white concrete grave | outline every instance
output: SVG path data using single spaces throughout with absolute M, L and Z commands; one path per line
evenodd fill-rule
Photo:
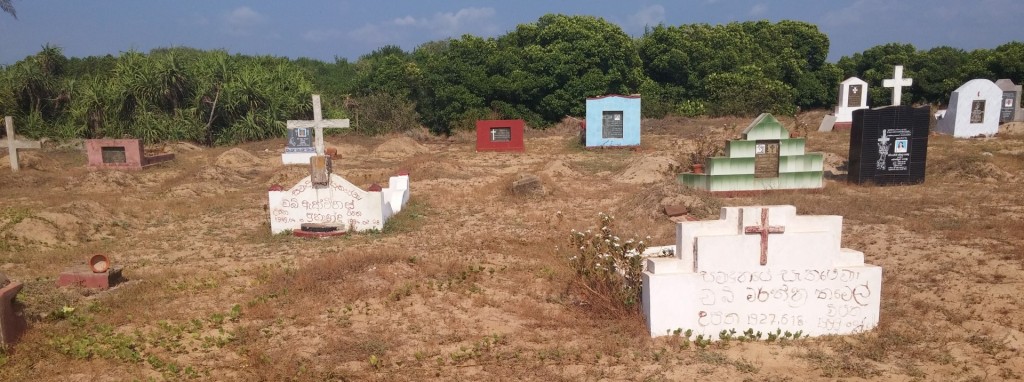
M 893 88 L 892 101 L 892 105 L 898 106 L 901 105 L 902 87 L 908 87 L 913 84 L 913 80 L 909 78 L 903 78 L 903 70 L 904 68 L 901 64 L 894 67 L 894 77 L 891 79 L 887 79 L 883 80 L 883 87 Z
M 868 109 L 868 83 L 856 77 L 851 77 L 840 83 L 839 94 L 835 111 L 836 123 L 841 123 L 852 124 L 852 114 L 854 110 L 863 109 Z
M 6 138 L 4 142 L 0 143 L 0 147 L 6 147 L 10 161 L 10 165 L 12 172 L 16 172 L 20 170 L 20 167 L 18 159 L 18 149 L 41 149 L 41 142 L 37 141 L 18 140 L 16 137 L 14 127 L 13 117 L 7 115 L 4 120 L 6 131 Z
M 323 128 L 350 128 L 349 119 L 322 119 L 322 113 L 320 95 L 314 94 L 312 100 L 314 116 L 313 120 L 288 120 L 286 127 L 288 131 L 288 145 L 282 155 L 282 162 L 286 165 L 309 165 L 310 158 L 316 155 L 324 155 Z M 314 142 L 309 143 L 310 130 L 312 130 Z
M 871 329 L 878 324 L 881 290 L 882 268 L 865 264 L 862 252 L 841 247 L 842 216 L 798 216 L 794 206 L 751 206 L 747 207 L 723 207 L 719 220 L 678 223 L 675 257 L 647 259 L 643 280 L 643 308 L 651 336 L 667 335 L 676 330 L 693 330 L 693 334 L 716 338 L 721 331 L 736 330 L 737 335 L 749 329 L 766 334 L 781 330 L 813 336 L 855 333 Z
M 940 133 L 951 135 L 958 138 L 967 138 L 979 136 L 991 136 L 998 133 L 999 121 L 1003 92 L 995 83 L 986 79 L 974 79 L 964 84 L 951 94 L 949 104 L 945 114 L 942 119 L 938 120 L 935 130 Z
M 378 191 L 365 191 L 336 174 L 329 174 L 329 184 L 325 186 L 316 186 L 309 175 L 289 190 L 269 190 L 269 208 L 272 233 L 277 234 L 289 230 L 300 230 L 303 223 L 319 223 L 338 226 L 340 231 L 355 232 L 383 228 L 385 222 L 402 209 L 409 199 L 409 182 L 408 175 L 391 176 L 388 188 L 382 188 Z

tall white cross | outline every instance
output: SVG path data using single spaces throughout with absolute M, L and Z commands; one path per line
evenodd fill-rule
M 315 137 L 314 140 L 314 145 L 317 155 L 324 155 L 325 150 L 323 138 L 323 128 L 350 128 L 349 119 L 322 119 L 321 102 L 320 95 L 314 94 L 312 97 L 314 117 L 313 121 L 305 120 L 288 120 L 286 125 L 287 129 L 308 128 L 314 128 Z
M 12 172 L 16 172 L 20 170 L 17 149 L 40 149 L 41 145 L 39 141 L 22 141 L 15 138 L 13 119 L 11 116 L 5 116 L 4 120 L 7 135 L 6 142 Z
M 894 79 L 885 79 L 883 82 L 883 86 L 893 88 L 892 104 L 897 106 L 901 104 L 902 87 L 907 87 L 912 86 L 913 80 L 909 78 L 903 78 L 903 65 L 896 65 L 894 71 Z

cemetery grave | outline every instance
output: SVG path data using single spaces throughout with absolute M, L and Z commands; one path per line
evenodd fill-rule
M 414 176 L 415 194 L 383 229 L 318 241 L 272 233 L 267 190 L 276 183 L 286 188 L 311 175 L 309 165 L 284 166 L 280 159 L 285 137 L 227 147 L 176 149 L 175 165 L 130 172 L 88 170 L 81 155 L 42 150 L 38 170 L 0 173 L 0 272 L 24 284 L 15 301 L 23 310 L 29 328 L 2 358 L 0 380 L 409 380 L 705 380 L 739 381 L 866 380 L 1014 380 L 1024 373 L 1024 302 L 1021 296 L 1024 211 L 1016 206 L 1024 181 L 1024 139 L 959 140 L 943 135 L 928 137 L 928 176 L 919 187 L 867 187 L 826 179 L 817 193 L 778 193 L 722 198 L 681 185 L 662 165 L 649 168 L 650 183 L 621 182 L 635 161 L 679 155 L 692 136 L 710 126 L 739 136 L 751 118 L 671 118 L 644 121 L 644 150 L 580 150 L 569 126 L 531 132 L 529 151 L 512 155 L 480 155 L 470 132 L 461 140 L 417 140 L 405 135 L 328 137 L 342 155 L 332 160 L 332 172 L 364 191 L 404 170 Z M 787 254 L 779 244 L 801 232 L 794 221 L 811 216 L 842 216 L 841 232 L 834 223 L 811 226 L 841 238 L 833 243 L 863 253 L 863 262 L 884 269 L 876 327 L 857 334 L 794 339 L 778 321 L 779 336 L 751 340 L 707 330 L 715 341 L 696 343 L 696 326 L 653 338 L 642 311 L 611 310 L 583 290 L 567 259 L 577 254 L 566 239 L 572 229 L 595 229 L 594 218 L 600 211 L 616 216 L 615 235 L 657 244 L 677 242 L 677 225 L 665 215 L 664 206 L 686 206 L 686 214 L 701 224 L 716 224 L 721 207 L 794 205 L 795 214 L 768 212 L 764 268 L 779 266 Z M 57 278 L 66 267 L 105 253 L 128 281 L 105 291 L 57 287 Z M 804 150 L 847 161 L 851 132 L 809 132 Z M 744 268 L 761 269 L 761 233 L 748 231 L 737 223 L 729 236 L 757 246 L 741 255 Z M 519 196 L 508 189 L 519 173 L 543 178 L 544 196 Z M 755 207 L 742 226 L 761 226 L 760 210 Z M 778 116 L 778 123 L 791 130 L 794 119 Z M 733 302 L 747 301 L 746 284 Z M 669 295 L 673 302 L 684 302 L 681 292 Z
M 20 166 L 18 158 L 18 151 L 25 149 L 40 149 L 41 145 L 38 141 L 19 140 L 16 135 L 13 117 L 7 116 L 4 118 L 4 122 L 6 134 L 4 141 L 0 141 L 0 147 L 6 148 L 11 170 L 16 172 L 20 170 Z
M 944 116 L 937 122 L 935 130 L 940 133 L 950 135 L 959 138 L 969 138 L 995 135 L 998 131 L 1004 92 L 995 83 L 986 79 L 977 79 L 966 82 L 950 95 L 949 104 Z
M 175 159 L 175 153 L 165 153 L 147 156 L 141 140 L 137 139 L 86 139 L 84 143 L 89 169 L 141 170 L 146 167 Z

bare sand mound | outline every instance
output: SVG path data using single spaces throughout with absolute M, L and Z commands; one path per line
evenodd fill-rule
M 630 164 L 615 180 L 626 183 L 637 184 L 642 184 L 658 182 L 666 178 L 671 168 L 678 166 L 678 162 L 669 157 L 663 156 L 644 156 Z
M 240 148 L 233 148 L 221 154 L 216 158 L 215 165 L 222 168 L 231 169 L 249 169 L 255 167 L 261 167 L 264 163 L 264 161 L 252 154 Z
M 19 168 L 24 169 L 31 169 L 42 170 L 46 166 L 42 166 L 43 158 L 43 154 L 38 150 L 18 150 L 18 158 Z M 11 169 L 9 155 L 0 156 L 0 169 Z
M 337 149 L 337 153 L 343 158 L 359 155 L 367 154 L 370 151 L 364 147 L 355 144 L 337 143 L 333 144 L 327 144 L 326 147 L 328 148 L 333 147 Z
M 556 178 L 576 178 L 580 174 L 573 170 L 560 160 L 554 160 L 556 161 L 549 162 L 540 173 L 549 177 Z
M 372 154 L 376 157 L 391 158 L 410 156 L 417 154 L 430 152 L 428 148 L 420 144 L 411 138 L 406 136 L 400 136 L 390 139 L 383 143 L 373 150 Z
M 1024 122 L 1008 122 L 1010 123 L 1005 123 L 999 126 L 999 134 L 1003 134 L 1013 136 L 1024 135 Z
M 115 170 L 99 170 L 95 171 L 91 171 L 79 178 L 73 179 L 65 186 L 65 190 L 73 190 L 77 192 L 86 192 L 107 193 L 131 190 L 139 190 L 141 186 L 141 179 L 136 176 L 136 172 L 121 171 Z
M 52 211 L 42 211 L 25 217 L 2 233 L 6 238 L 12 239 L 22 245 L 40 245 L 50 247 L 74 246 L 82 242 L 93 241 L 111 237 L 115 221 L 120 220 L 97 202 L 89 201 L 76 201 L 61 206 Z

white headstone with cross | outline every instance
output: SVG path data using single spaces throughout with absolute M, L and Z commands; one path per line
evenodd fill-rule
M 288 120 L 286 125 L 288 132 L 288 145 L 282 155 L 282 162 L 286 165 L 292 164 L 309 165 L 309 158 L 315 155 L 324 155 L 325 150 L 323 136 L 323 128 L 350 128 L 349 119 L 322 119 L 320 95 L 313 94 L 312 97 L 314 120 Z M 311 129 L 313 137 L 309 137 Z M 308 141 L 313 138 L 313 142 Z
M 13 172 L 19 171 L 20 167 L 18 159 L 18 149 L 40 149 L 41 145 L 39 141 L 34 141 L 18 140 L 16 137 L 14 128 L 13 117 L 9 116 L 5 116 L 4 121 L 7 136 L 5 141 L 0 146 L 1 147 L 6 147 L 7 149 L 10 160 L 10 167 Z
M 800 332 L 805 335 L 850 334 L 872 329 L 878 323 L 882 273 L 881 267 L 865 264 L 863 253 L 841 247 L 842 216 L 798 216 L 794 206 L 724 207 L 719 220 L 678 223 L 674 257 L 648 259 L 643 277 L 643 309 L 652 337 L 690 329 L 694 333 L 717 339 L 720 332 L 735 330 L 737 336 L 751 328 L 752 333 Z
M 884 87 L 893 88 L 892 101 L 892 105 L 896 106 L 901 105 L 902 87 L 908 87 L 913 84 L 913 80 L 910 78 L 903 78 L 903 65 L 897 65 L 894 69 L 894 77 L 891 79 L 886 79 L 882 82 Z
M 836 123 L 852 123 L 852 114 L 854 110 L 863 109 L 868 108 L 868 83 L 856 77 L 850 77 L 840 83 L 839 94 L 835 111 Z

